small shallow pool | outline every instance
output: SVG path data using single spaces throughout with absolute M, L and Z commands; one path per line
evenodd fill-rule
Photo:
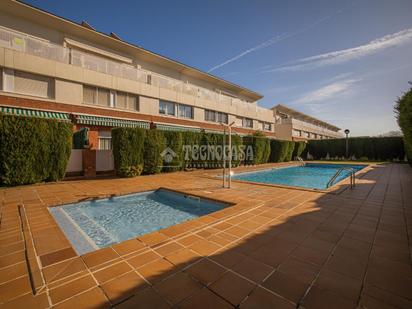
M 367 166 L 365 165 L 322 164 L 308 163 L 303 166 L 297 166 L 277 168 L 262 171 L 242 173 L 234 175 L 233 179 L 259 183 L 283 185 L 323 190 L 327 189 L 327 184 L 329 181 L 341 167 L 349 167 L 353 169 L 355 173 Z M 335 184 L 351 175 L 349 170 L 344 170 L 334 182 L 333 184 Z
M 218 202 L 163 189 L 159 190 L 91 201 L 82 202 L 49 208 L 50 212 L 71 243 L 78 254 L 82 254 L 161 229 L 198 217 L 220 210 L 230 205 Z

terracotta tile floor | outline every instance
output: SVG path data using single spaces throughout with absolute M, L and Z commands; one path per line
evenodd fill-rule
M 343 183 L 334 188 L 334 193 L 327 193 L 233 182 L 230 190 L 221 188 L 221 181 L 212 177 L 217 171 L 200 171 L 146 176 L 129 179 L 107 179 L 72 181 L 0 189 L 1 222 L 0 229 L 0 305 L 5 308 L 104 308 L 108 307 L 129 308 L 230 308 L 235 306 L 245 308 L 412 308 L 411 238 L 412 234 L 412 169 L 406 165 L 387 164 L 369 167 L 357 181 L 357 186 L 352 190 L 342 190 L 348 187 Z M 88 199 L 156 189 L 163 187 L 232 203 L 233 205 L 221 211 L 78 257 L 48 211 L 47 207 Z

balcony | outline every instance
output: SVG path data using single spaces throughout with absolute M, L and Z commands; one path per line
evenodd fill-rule
M 232 105 L 243 109 L 254 110 L 258 109 L 255 104 L 251 104 L 246 101 L 239 98 L 232 97 L 216 91 L 200 87 L 181 80 L 174 79 L 149 71 L 141 69 L 135 66 L 113 61 L 78 50 L 51 43 L 23 34 L 0 28 L 0 47 L 18 51 L 39 57 L 64 63 L 84 68 L 90 70 L 114 76 L 150 85 L 161 89 L 165 89 L 204 100 Z
M 308 132 L 325 136 L 327 136 L 335 138 L 341 138 L 342 134 L 338 132 L 319 126 L 306 122 L 299 120 L 291 118 L 286 118 L 288 119 L 282 119 L 281 123 L 284 124 L 292 124 L 292 129 Z

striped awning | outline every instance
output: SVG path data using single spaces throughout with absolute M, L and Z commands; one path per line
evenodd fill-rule
M 106 117 L 102 117 L 86 115 L 76 115 L 76 120 L 78 124 L 93 125 L 99 126 L 120 127 L 129 127 L 133 128 L 136 127 L 148 129 L 151 125 L 147 122 L 141 121 L 137 121 L 125 119 L 119 119 Z
M 177 126 L 161 124 L 156 124 L 156 128 L 160 130 L 167 131 L 183 132 L 186 131 L 196 132 L 200 132 L 201 130 L 200 128 L 190 127 Z
M 44 111 L 38 110 L 19 108 L 13 107 L 9 107 L 1 106 L 0 111 L 2 112 L 1 113 L 19 116 L 32 117 L 51 119 L 70 122 L 69 114 L 57 112 Z

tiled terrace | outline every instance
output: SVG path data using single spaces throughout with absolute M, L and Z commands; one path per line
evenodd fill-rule
M 0 303 L 5 308 L 104 308 L 112 306 L 119 308 L 232 308 L 237 306 L 244 308 L 412 308 L 411 236 L 412 232 L 412 170 L 408 165 L 374 165 L 357 183 L 356 189 L 330 194 L 233 182 L 232 190 L 221 189 L 221 181 L 205 176 L 204 172 L 188 172 L 139 177 L 131 179 L 110 179 L 71 181 L 4 189 L 0 189 L 1 213 L 0 240 Z M 50 206 L 77 201 L 85 198 L 150 190 L 160 187 L 166 187 L 237 204 L 215 213 L 78 257 L 46 209 Z

